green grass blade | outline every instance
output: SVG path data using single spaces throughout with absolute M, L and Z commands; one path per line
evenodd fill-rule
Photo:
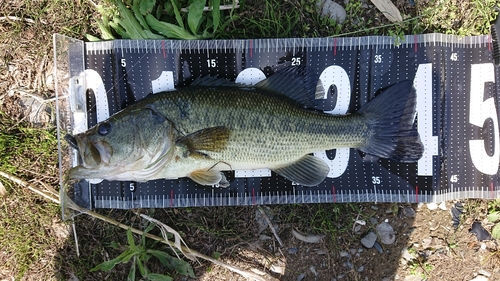
M 191 4 L 188 9 L 188 25 L 192 33 L 196 35 L 201 22 L 203 10 L 205 5 L 205 0 L 194 0 Z
M 213 27 L 213 32 L 216 32 L 219 26 L 220 22 L 220 0 L 212 0 L 212 9 Z

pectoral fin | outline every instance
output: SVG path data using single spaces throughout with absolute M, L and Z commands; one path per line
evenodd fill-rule
M 222 172 L 215 170 L 208 170 L 210 171 L 203 170 L 199 170 L 191 173 L 188 177 L 190 178 L 197 183 L 201 185 L 209 186 L 219 184 L 220 187 L 227 187 L 229 186 L 229 182 L 227 180 L 225 176 Z
M 329 168 L 327 164 L 321 159 L 317 157 L 309 155 L 306 155 L 297 161 L 287 166 L 275 169 L 273 171 L 282 176 L 288 179 L 301 185 L 308 186 L 315 186 L 321 183 L 325 179 L 329 172 Z
M 218 152 L 226 148 L 229 137 L 231 132 L 229 128 L 220 126 L 221 127 L 214 127 L 203 129 L 188 135 L 178 140 L 177 143 L 178 145 L 185 146 L 187 149 L 185 157 L 189 155 L 194 156 L 199 155 L 206 156 L 203 151 L 211 151 Z

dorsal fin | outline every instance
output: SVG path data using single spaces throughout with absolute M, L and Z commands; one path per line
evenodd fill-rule
M 255 87 L 258 88 L 268 90 L 279 93 L 293 100 L 299 104 L 311 108 L 315 106 L 317 101 L 317 97 L 324 97 L 324 90 L 321 83 L 319 83 L 317 78 L 310 69 L 304 66 L 288 66 L 272 75 L 268 78 L 256 84 Z

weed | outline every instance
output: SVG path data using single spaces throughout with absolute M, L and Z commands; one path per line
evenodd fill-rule
M 140 276 L 146 280 L 173 280 L 170 276 L 156 273 L 151 273 L 147 266 L 147 262 L 153 257 L 155 257 L 160 261 L 162 265 L 183 275 L 191 277 L 195 277 L 191 266 L 186 262 L 180 259 L 173 257 L 165 252 L 158 250 L 150 249 L 146 244 L 145 234 L 153 228 L 155 224 L 149 224 L 141 238 L 139 245 L 136 245 L 133 235 L 130 229 L 127 232 L 127 239 L 128 245 L 124 246 L 125 251 L 117 257 L 111 260 L 102 263 L 91 269 L 91 271 L 95 271 L 100 270 L 105 271 L 109 271 L 114 268 L 117 264 L 131 262 L 131 266 L 128 275 L 127 280 L 136 280 L 137 270 L 138 269 Z M 113 243 L 112 247 L 118 247 L 117 243 Z
M 427 31 L 459 35 L 473 35 L 488 34 L 490 29 L 491 22 L 496 18 L 496 13 L 494 7 L 500 4 L 499 0 L 474 0 L 470 1 L 450 0 L 443 0 L 439 1 L 431 1 L 418 7 L 419 13 L 422 17 L 422 24 Z

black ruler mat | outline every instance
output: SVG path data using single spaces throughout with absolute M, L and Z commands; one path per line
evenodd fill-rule
M 87 43 L 58 35 L 54 37 L 57 69 L 59 128 L 62 134 L 80 132 L 149 94 L 186 86 L 198 76 L 215 75 L 239 82 L 255 83 L 288 65 L 306 65 L 316 72 L 325 88 L 333 92 L 323 104 L 323 110 L 333 114 L 344 114 L 356 111 L 374 96 L 379 89 L 406 79 L 413 80 L 417 91 L 417 127 L 426 151 L 418 163 L 404 164 L 363 154 L 356 150 L 347 148 L 315 153 L 326 161 L 331 170 L 326 180 L 316 187 L 307 187 L 296 185 L 267 170 L 225 172 L 231 184 L 228 188 L 199 186 L 187 178 L 151 181 L 146 183 L 126 182 L 110 182 L 90 183 L 84 180 L 64 191 L 79 205 L 88 208 L 164 208 L 171 207 L 343 202 L 427 202 L 463 198 L 500 198 L 499 177 L 500 149 L 498 125 L 499 119 L 498 69 L 493 65 L 491 36 L 458 37 L 440 34 L 424 34 L 399 38 L 378 36 L 349 38 L 311 38 L 191 41 L 161 40 L 121 40 Z M 77 163 L 74 150 L 60 152 L 64 170 Z

